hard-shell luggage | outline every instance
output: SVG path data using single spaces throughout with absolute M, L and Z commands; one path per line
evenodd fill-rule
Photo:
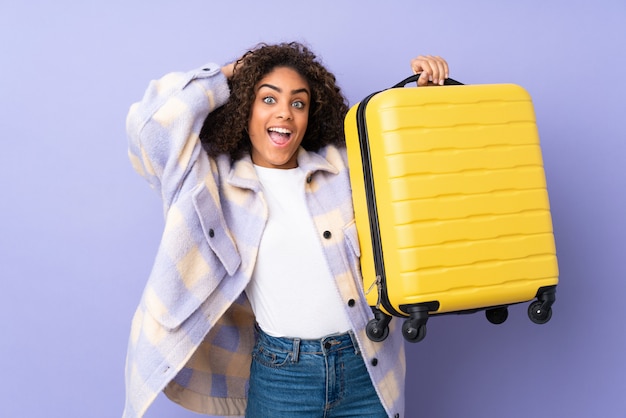
M 468 313 L 485 310 L 488 321 L 498 324 L 507 319 L 509 305 L 530 301 L 528 315 L 534 323 L 545 323 L 551 318 L 558 277 L 558 269 L 546 183 L 534 112 L 530 96 L 522 87 L 512 84 L 464 85 L 449 79 L 444 87 L 402 88 L 417 79 L 417 75 L 402 81 L 392 88 L 370 95 L 350 109 L 345 121 L 345 128 L 356 221 L 360 241 L 363 286 L 376 318 L 368 326 L 368 337 L 376 342 L 386 339 L 391 316 L 404 317 L 403 334 L 406 340 L 416 342 L 424 338 L 428 316 L 447 313 Z

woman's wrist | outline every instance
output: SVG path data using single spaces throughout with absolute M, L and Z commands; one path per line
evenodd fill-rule
M 234 67 L 235 63 L 231 63 L 224 65 L 221 69 L 222 73 L 226 76 L 226 78 L 230 80 L 232 78 L 234 71 Z

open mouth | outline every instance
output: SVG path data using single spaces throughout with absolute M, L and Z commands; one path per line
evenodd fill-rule
M 272 127 L 268 129 L 268 134 L 272 142 L 277 145 L 284 145 L 289 142 L 292 135 L 291 131 L 285 128 Z

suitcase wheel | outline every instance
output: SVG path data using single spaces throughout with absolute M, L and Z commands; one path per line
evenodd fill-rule
M 555 301 L 556 285 L 539 288 L 537 295 L 537 300 L 530 304 L 528 310 L 528 315 L 531 321 L 536 324 L 545 324 L 552 318 L 552 306 Z
M 402 333 L 406 341 L 414 343 L 422 341 L 426 335 L 426 326 L 429 316 L 429 310 L 438 310 L 438 303 L 436 306 L 431 303 L 421 303 L 423 304 L 410 305 L 404 306 L 403 310 L 410 315 L 404 322 L 402 326 Z
M 388 337 L 389 331 L 389 327 L 385 325 L 383 326 L 377 319 L 373 319 L 368 322 L 366 329 L 366 333 L 369 339 L 375 342 L 380 342 L 384 340 Z
M 508 311 L 507 307 L 500 307 L 496 308 L 492 308 L 485 311 L 486 317 L 489 322 L 496 325 L 504 323 L 508 317 Z
M 416 343 L 421 341 L 425 338 L 426 334 L 426 323 L 420 323 L 424 321 L 416 318 L 409 318 L 404 321 L 402 328 L 402 333 L 406 341 Z
M 531 321 L 536 324 L 545 324 L 551 319 L 552 315 L 552 311 L 551 307 L 544 307 L 545 303 L 539 300 L 532 302 L 529 306 L 528 311 L 528 315 Z
M 389 333 L 389 329 L 388 325 L 392 318 L 391 316 L 384 313 L 376 308 L 372 308 L 375 318 L 369 321 L 366 327 L 366 334 L 370 340 L 376 342 L 380 342 L 386 339 Z

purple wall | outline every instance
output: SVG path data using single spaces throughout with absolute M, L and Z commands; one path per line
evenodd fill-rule
M 159 199 L 132 170 L 126 156 L 124 121 L 129 104 L 140 97 L 149 80 L 171 70 L 188 69 L 212 60 L 223 62 L 234 58 L 258 41 L 306 40 L 336 74 L 353 104 L 372 90 L 389 86 L 409 74 L 408 59 L 421 52 L 445 55 L 452 67 L 452 76 L 467 83 L 513 82 L 524 86 L 534 99 L 544 153 L 562 278 L 551 322 L 540 327 L 528 321 L 525 305 L 511 308 L 508 322 L 499 326 L 490 325 L 481 314 L 432 318 L 425 342 L 408 346 L 408 417 L 521 418 L 538 415 L 554 417 L 626 417 L 626 326 L 626 262 L 626 132 L 624 127 L 626 8 L 624 0 L 592 2 L 531 0 L 516 2 L 450 0 L 441 2 L 319 1 L 312 3 L 290 1 L 248 2 L 232 11 L 229 6 L 238 2 L 178 1 L 129 2 L 3 2 L 0 6 L 0 127 L 2 146 L 0 157 L 0 343 L 0 417 L 119 417 L 123 402 L 123 364 L 130 320 L 152 262 L 162 227 Z M 195 417 L 160 397 L 147 417 Z

